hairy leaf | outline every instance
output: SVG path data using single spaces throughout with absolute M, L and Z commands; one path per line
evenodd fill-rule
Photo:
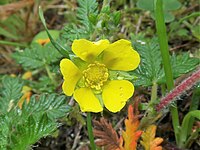
M 175 79 L 176 78 L 183 74 L 184 74 L 193 70 L 197 67 L 198 64 L 200 64 L 200 59 L 196 58 L 191 58 L 189 55 L 189 53 L 182 53 L 181 55 L 177 55 L 176 57 L 175 53 L 173 56 L 172 54 L 171 61 L 173 71 L 173 75 Z
M 44 67 L 45 64 L 49 64 L 53 63 L 57 61 L 61 58 L 61 56 L 57 50 L 55 49 L 51 43 L 49 43 L 43 46 L 42 46 L 38 44 L 32 44 L 30 48 L 27 48 L 23 51 L 17 52 L 12 55 L 13 58 L 26 69 L 28 70 L 31 69 L 37 69 L 43 67 Z
M 105 149 L 108 150 L 115 150 L 119 149 L 120 150 L 120 140 L 116 132 L 113 128 L 111 124 L 107 122 L 107 120 L 103 118 L 101 118 L 100 121 L 93 121 L 95 128 L 93 131 L 94 135 L 97 139 L 96 143 L 98 147 L 99 146 L 105 146 Z
M 89 38 L 90 34 L 93 30 L 92 21 L 93 23 L 92 18 L 97 18 L 97 9 L 98 3 L 95 1 L 97 0 L 78 0 L 78 6 L 79 4 L 77 11 L 77 17 L 79 24 L 77 25 L 72 23 L 65 26 L 63 30 L 62 38 L 66 39 L 72 42 L 73 40 L 83 38 Z
M 64 96 L 59 96 L 56 94 L 52 94 L 48 95 L 46 94 L 42 94 L 38 99 L 37 95 L 32 96 L 29 103 L 24 105 L 23 104 L 22 114 L 23 118 L 25 118 L 31 115 L 35 116 L 35 117 L 43 115 L 45 113 L 47 114 L 48 118 L 52 119 L 56 119 L 64 116 L 70 109 L 68 105 L 66 103 L 66 97 Z
M 8 120 L 9 118 L 5 115 L 1 115 L 0 118 L 0 149 L 2 150 L 6 150 L 6 146 L 8 145 L 7 137 L 8 138 L 10 130 L 9 129 L 9 125 Z
M 15 150 L 24 150 L 30 147 L 28 146 L 32 144 L 33 144 L 39 140 L 39 139 L 48 135 L 54 131 L 57 127 L 57 123 L 56 123 L 48 118 L 46 114 L 43 114 L 42 116 L 38 118 L 34 118 L 33 116 L 29 116 L 28 120 L 25 123 L 16 125 L 16 128 L 11 137 L 11 143 L 13 143 L 9 145 L 9 148 Z
M 128 111 L 128 117 L 125 121 L 125 125 L 126 129 L 125 131 L 122 131 L 122 135 L 125 145 L 124 143 L 124 148 L 121 150 L 136 150 L 137 145 L 137 141 L 140 137 L 142 133 L 142 131 L 140 130 L 138 130 L 139 124 L 140 123 L 138 119 L 135 115 L 133 111 L 133 107 L 130 105 L 129 104 Z
M 43 94 L 40 96 L 35 96 L 37 95 L 32 96 L 29 103 L 23 103 L 22 109 L 17 108 L 17 103 L 22 97 L 21 91 L 23 86 L 20 82 L 18 78 L 6 77 L 3 80 L 3 89 L 1 95 L 0 108 L 1 106 L 0 119 L 0 149 L 4 150 L 5 149 L 21 150 L 28 149 L 30 145 L 35 143 L 41 138 L 46 136 L 52 133 L 56 129 L 58 125 L 56 122 L 57 119 L 64 116 L 69 110 L 69 106 L 67 105 L 65 100 L 66 96 L 60 96 L 56 94 Z
M 51 79 L 47 76 L 44 75 L 42 76 L 37 80 L 39 81 L 30 81 L 30 85 L 33 89 L 37 91 L 37 93 L 48 93 L 46 92 L 50 93 L 54 93 L 55 89 L 55 85 L 52 83 Z
M 21 91 L 22 89 L 23 84 L 20 82 L 18 78 L 16 78 L 7 76 L 5 77 L 4 77 L 2 81 L 3 87 L 0 99 L 0 114 L 3 113 L 5 113 L 11 110 L 16 104 L 22 95 Z
M 142 140 L 140 142 L 142 146 L 143 146 L 145 150 L 162 150 L 162 146 L 158 146 L 163 142 L 163 139 L 158 137 L 156 139 L 155 137 L 156 131 L 156 127 L 155 125 L 151 125 L 151 127 L 150 125 L 142 135 L 141 138 L 142 136 Z
M 93 13 L 93 15 L 97 14 L 97 10 L 98 2 L 97 4 L 96 0 L 78 0 L 79 8 L 78 6 L 77 12 L 77 16 L 82 25 L 84 25 L 84 26 L 88 31 L 91 27 L 90 17 Z
M 56 123 L 56 119 L 62 117 L 69 111 L 69 107 L 66 105 L 64 96 L 59 96 L 56 94 L 47 95 L 43 94 L 42 96 L 38 98 L 35 96 L 33 96 L 28 104 L 26 103 L 23 104 L 23 108 L 22 110 L 16 107 L 12 110 L 4 115 L 0 115 L 0 146 L 1 148 L 21 150 L 27 149 L 30 145 L 35 143 L 36 142 L 41 138 L 46 136 L 50 134 L 57 128 L 58 124 Z
M 85 27 L 74 25 L 76 24 L 69 24 L 65 26 L 63 30 L 64 31 L 62 35 L 61 34 L 62 38 L 64 38 L 70 40 L 71 42 L 76 39 L 84 38 L 88 39 L 86 38 L 89 38 L 89 34 L 87 30 L 85 30 Z
M 138 80 L 134 84 L 140 86 L 138 85 L 148 86 L 154 84 L 152 83 L 157 83 L 158 80 L 164 77 L 164 73 L 161 67 L 162 58 L 161 60 L 161 54 L 159 50 L 159 46 L 156 38 L 154 38 L 148 41 L 143 39 L 134 39 L 133 41 L 133 45 L 135 49 L 139 52 L 141 58 L 141 62 L 138 68 L 134 71 L 134 75 L 138 77 Z
M 131 74 L 137 77 L 139 77 L 138 78 L 135 83 L 136 86 L 149 86 L 155 84 L 153 83 L 158 83 L 158 84 L 167 82 L 165 80 L 164 70 L 162 66 L 162 60 L 160 50 L 159 48 L 157 39 L 155 38 L 148 40 L 146 40 L 142 37 L 136 37 L 132 36 L 133 47 L 139 52 L 141 58 L 141 62 L 139 66 L 135 71 L 131 72 Z M 170 57 L 171 65 L 172 63 L 173 78 L 175 79 L 181 75 L 189 72 L 195 69 L 200 62 L 200 60 L 196 58 L 191 58 L 188 53 L 184 53 L 181 55 L 175 55 L 175 54 Z

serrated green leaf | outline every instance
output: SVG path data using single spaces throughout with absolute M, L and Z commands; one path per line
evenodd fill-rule
M 32 114 L 37 117 L 42 115 L 45 113 L 47 114 L 48 118 L 52 119 L 56 119 L 64 116 L 70 109 L 70 108 L 66 103 L 66 97 L 64 96 L 59 96 L 56 94 L 49 94 L 51 95 L 42 94 L 38 99 L 36 95 L 31 97 L 30 101 L 28 104 L 24 104 L 23 106 L 22 113 L 23 118 L 25 118 Z
M 141 62 L 139 66 L 136 70 L 132 72 L 132 74 L 139 78 L 136 80 L 135 85 L 137 86 L 141 85 L 146 86 L 152 85 L 154 83 L 165 83 L 165 79 L 164 72 L 161 62 L 162 62 L 161 57 L 160 51 L 158 46 L 158 42 L 156 38 L 154 38 L 150 40 L 146 40 L 143 38 L 136 39 L 136 38 L 132 36 L 133 47 L 138 51 L 141 57 Z M 172 65 L 173 77 L 175 79 L 183 74 L 187 73 L 195 69 L 200 62 L 200 59 L 196 58 L 190 58 L 188 53 L 182 53 L 182 55 L 180 55 L 176 56 L 175 54 L 170 57 L 171 65 Z
M 8 148 L 6 148 L 8 144 L 8 141 L 7 141 L 9 134 L 9 130 L 10 132 L 9 128 L 8 119 L 6 115 L 2 115 L 1 117 L 0 115 L 0 148 L 1 150 L 5 150 Z
M 80 24 L 74 24 L 72 23 L 65 26 L 63 31 L 62 37 L 66 39 L 71 41 L 71 42 L 76 39 L 85 38 L 87 38 L 86 39 L 90 37 L 90 34 L 93 30 L 93 23 L 94 25 L 96 21 L 97 23 L 97 9 L 98 3 L 95 1 L 97 0 L 78 0 L 78 6 L 79 4 L 77 11 L 77 17 Z
M 48 76 L 42 75 L 44 76 L 41 76 L 37 82 L 35 81 L 30 81 L 30 87 L 36 91 L 38 92 L 36 93 L 54 93 L 55 89 L 55 85 L 54 85 L 51 80 Z
M 18 124 L 16 127 L 16 128 L 11 137 L 12 144 L 9 145 L 9 148 L 15 150 L 24 150 L 28 148 L 29 148 L 30 145 L 35 143 L 36 142 L 41 138 L 46 136 L 50 134 L 54 131 L 55 131 L 57 127 L 57 123 L 56 123 L 48 118 L 46 114 L 43 114 L 41 117 L 35 118 L 31 115 L 28 119 L 24 124 Z
M 152 40 L 147 41 L 143 39 L 138 39 L 132 40 L 134 48 L 139 52 L 141 58 L 141 62 L 139 66 L 134 72 L 133 74 L 138 77 L 138 80 L 136 80 L 135 85 L 140 86 L 138 85 L 148 86 L 154 84 L 152 83 L 157 83 L 158 80 L 164 76 L 163 70 L 161 67 L 161 52 L 160 54 L 158 43 L 156 38 L 150 39 Z
M 176 56 L 174 53 L 171 57 L 171 60 L 173 75 L 174 78 L 176 78 L 183 74 L 187 73 L 193 70 L 197 67 L 198 64 L 200 64 L 200 59 L 196 58 L 191 58 L 189 55 L 189 53 L 181 53 L 183 54 Z
M 8 111 L 8 107 L 10 107 L 10 102 L 8 101 L 9 106 L 4 105 L 4 99 L 12 101 L 16 106 L 16 102 L 20 99 L 21 95 L 22 84 L 20 83 L 19 79 L 10 77 L 5 77 L 3 80 L 3 89 L 1 95 L 2 95 L 1 100 L 1 105 L 0 111 L 1 109 L 0 116 L 0 149 L 4 150 L 8 149 L 17 150 L 23 150 L 29 148 L 31 144 L 33 144 L 41 138 L 46 136 L 52 133 L 58 126 L 56 122 L 57 119 L 64 116 L 70 109 L 66 102 L 66 96 L 59 96 L 56 94 L 47 95 L 49 94 L 43 94 L 39 97 L 35 95 L 31 97 L 30 103 L 24 103 L 22 110 L 17 107 L 14 107 Z
M 3 114 L 7 112 L 11 109 L 12 109 L 12 107 L 16 105 L 17 101 L 19 100 L 22 95 L 21 91 L 22 89 L 23 84 L 20 82 L 18 78 L 8 77 L 10 76 L 5 76 L 2 81 L 3 87 L 0 99 L 0 114 L 3 113 Z
M 46 136 L 50 134 L 57 128 L 58 125 L 55 120 L 63 116 L 69 111 L 69 107 L 66 105 L 65 96 L 59 96 L 56 94 L 47 95 L 43 94 L 42 96 L 38 98 L 37 96 L 32 96 L 32 97 L 29 104 L 25 103 L 24 102 L 23 109 L 21 110 L 17 108 L 14 109 L 10 112 L 5 115 L 0 116 L 0 147 L 1 149 L 5 149 L 22 150 L 29 148 L 30 145 L 35 143 L 36 142 L 41 138 Z
M 97 10 L 98 2 L 97 4 L 96 0 L 78 0 L 78 4 L 79 6 L 77 10 L 77 16 L 82 25 L 84 25 L 84 26 L 87 30 L 91 29 L 91 23 L 89 18 L 90 14 L 97 14 Z
M 57 50 L 53 47 L 51 43 L 45 44 L 47 45 L 42 46 L 38 44 L 34 43 L 35 44 L 32 44 L 30 48 L 27 48 L 23 51 L 17 52 L 12 55 L 13 58 L 26 69 L 28 70 L 42 68 L 40 67 L 44 67 L 45 64 L 49 64 L 53 63 L 57 61 L 62 57 Z
M 88 39 L 86 38 L 89 38 L 89 34 L 87 30 L 85 30 L 85 28 L 81 26 L 80 27 L 76 27 L 78 26 L 74 24 L 69 24 L 65 26 L 63 30 L 64 31 L 62 35 L 61 36 L 66 39 L 71 41 L 71 42 L 76 39 L 84 38 Z

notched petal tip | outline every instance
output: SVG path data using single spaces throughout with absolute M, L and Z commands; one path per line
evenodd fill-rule
M 129 98 L 133 95 L 134 91 L 134 87 L 132 83 L 126 80 L 112 80 L 114 81 L 110 81 L 104 86 L 102 94 L 103 101 L 106 108 L 110 111 L 115 113 L 116 112 L 120 111 L 125 105 Z
M 109 45 L 110 46 L 103 51 L 103 63 L 106 64 L 107 67 L 112 70 L 116 70 L 129 71 L 133 70 L 137 68 L 140 62 L 140 57 L 137 51 L 134 50 L 131 45 L 131 42 L 127 40 L 121 39 Z
M 97 57 L 103 50 L 109 46 L 109 41 L 105 39 L 106 40 L 101 40 L 96 42 L 92 42 L 88 40 L 84 39 L 80 39 L 78 40 L 74 40 L 72 44 L 72 50 L 76 55 L 77 56 L 83 60 L 87 62 L 89 62 L 94 61 Z

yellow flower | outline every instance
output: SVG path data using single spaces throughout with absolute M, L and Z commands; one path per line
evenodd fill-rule
M 117 112 L 121 110 L 125 105 L 127 100 L 133 95 L 134 91 L 134 87 L 132 83 L 126 80 L 115 80 L 111 79 L 110 72 L 118 70 L 121 71 L 129 71 L 133 70 L 139 66 L 140 60 L 139 54 L 131 47 L 131 42 L 126 40 L 122 39 L 110 44 L 108 40 L 101 40 L 97 42 L 92 42 L 85 39 L 81 39 L 77 40 L 74 40 L 72 44 L 72 50 L 77 57 L 79 58 L 72 61 L 68 59 L 62 59 L 60 63 L 60 69 L 63 76 L 64 80 L 62 87 L 64 92 L 67 96 L 73 96 L 80 106 L 82 112 L 99 112 L 103 111 L 104 105 L 110 112 Z

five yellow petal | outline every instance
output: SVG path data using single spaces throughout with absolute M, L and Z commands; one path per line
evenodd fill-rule
M 104 86 L 102 94 L 103 101 L 105 106 L 109 111 L 113 112 L 117 112 L 121 110 L 125 105 L 127 100 L 133 95 L 134 91 L 134 87 L 132 83 L 126 80 L 112 80 L 114 81 L 110 81 Z
M 74 98 L 78 103 L 80 106 L 82 112 L 99 112 L 103 111 L 103 109 L 99 101 L 95 96 L 90 88 L 80 88 L 76 90 L 75 90 L 74 94 Z
M 64 82 L 62 86 L 64 92 L 67 96 L 71 96 L 74 92 L 75 87 L 77 83 L 82 76 L 82 73 L 81 72 L 75 65 L 71 60 L 67 59 L 62 59 L 60 63 L 60 69 L 62 74 L 64 78 Z
M 122 39 L 117 41 L 112 44 L 110 44 L 108 48 L 106 48 L 103 52 L 103 62 L 107 67 L 108 68 L 112 70 L 119 70 L 128 71 L 133 70 L 138 67 L 138 66 L 140 62 L 140 57 L 138 53 L 131 47 L 131 42 L 130 42 L 127 40 Z
M 78 40 L 74 40 L 72 44 L 72 50 L 76 55 L 77 56 L 81 58 L 83 60 L 87 62 L 93 62 L 96 58 L 103 50 L 109 46 L 109 41 L 107 40 L 101 40 L 97 42 L 92 42 L 85 39 L 80 39 Z

